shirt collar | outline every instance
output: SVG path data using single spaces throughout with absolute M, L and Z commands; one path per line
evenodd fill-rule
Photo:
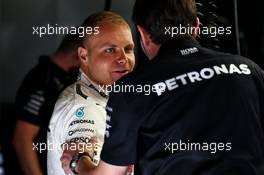
M 80 79 L 87 87 L 91 88 L 101 95 L 102 97 L 107 98 L 108 96 L 108 91 L 103 88 L 103 86 L 101 86 L 94 82 L 80 69 Z
M 185 56 L 182 53 L 182 51 L 187 50 L 185 49 L 195 48 L 199 49 L 201 47 L 197 41 L 195 39 L 191 38 L 176 38 L 178 39 L 174 39 L 164 42 L 166 43 L 163 43 L 158 53 L 157 57 L 159 57 L 161 55 L 167 55 L 171 53 L 175 54 L 173 55 Z

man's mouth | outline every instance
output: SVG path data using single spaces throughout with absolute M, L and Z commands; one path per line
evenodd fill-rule
M 117 73 L 118 73 L 122 74 L 130 72 L 127 70 L 117 70 L 112 72 Z
M 118 79 L 127 74 L 128 72 L 129 74 L 129 69 L 118 69 L 120 70 L 116 70 L 112 71 L 113 76 L 117 78 L 115 79 Z

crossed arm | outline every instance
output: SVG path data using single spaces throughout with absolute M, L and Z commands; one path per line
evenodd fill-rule
M 80 175 L 124 175 L 126 173 L 127 167 L 128 166 L 118 166 L 112 165 L 107 163 L 102 160 L 100 160 L 99 164 L 96 168 L 91 171 L 84 171 L 80 172 Z
M 128 166 L 120 166 L 112 165 L 101 160 L 100 161 L 98 166 L 96 168 L 93 164 L 92 161 L 89 156 L 82 156 L 78 162 L 76 170 L 80 175 L 123 175 L 126 173 L 127 167 Z M 60 160 L 61 160 L 62 167 L 64 170 L 66 174 L 73 174 L 69 167 L 70 162 L 73 156 L 76 152 L 75 152 L 68 150 L 64 150 Z

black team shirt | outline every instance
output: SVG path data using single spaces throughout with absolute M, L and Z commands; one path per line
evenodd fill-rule
M 76 72 L 67 73 L 61 69 L 56 65 L 52 62 L 48 56 L 41 56 L 39 59 L 39 63 L 28 73 L 23 81 L 19 90 L 17 94 L 16 100 L 16 104 L 18 120 L 25 121 L 40 127 L 40 130 L 36 137 L 34 145 L 35 145 L 34 149 L 38 152 L 38 154 L 42 170 L 44 174 L 47 174 L 46 170 L 47 158 L 46 160 L 47 147 L 48 147 L 46 143 L 47 139 L 47 133 L 49 121 L 51 117 L 56 101 L 60 93 L 69 85 L 76 81 L 77 76 Z M 40 144 L 41 148 L 44 150 L 40 150 Z
M 110 164 L 123 166 L 135 163 L 135 175 L 257 175 L 264 175 L 264 132 L 263 128 L 264 112 L 264 72 L 253 62 L 245 58 L 229 54 L 216 52 L 202 47 L 195 41 L 191 39 L 183 39 L 181 40 L 172 40 L 163 44 L 157 56 L 142 68 L 124 77 L 115 84 L 117 90 L 122 90 L 127 92 L 114 92 L 114 86 L 107 105 L 107 124 L 105 141 L 101 156 L 102 160 Z M 150 93 L 145 91 L 151 89 Z

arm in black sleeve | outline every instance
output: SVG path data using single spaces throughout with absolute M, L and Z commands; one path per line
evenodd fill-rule
M 37 75 L 33 75 L 34 72 L 30 72 L 23 82 L 17 94 L 16 99 L 16 110 L 17 108 L 16 115 L 18 120 L 20 120 L 39 126 L 41 125 L 43 121 L 43 117 L 48 117 L 50 116 L 45 116 L 45 109 L 47 104 L 46 93 L 44 84 L 37 80 L 36 79 Z
M 131 112 L 123 93 L 111 93 L 110 97 L 106 108 L 107 112 L 105 141 L 101 155 L 101 159 L 106 162 L 113 165 L 126 166 L 135 163 L 136 158 L 137 146 L 137 136 L 138 124 L 133 118 L 132 112 Z

